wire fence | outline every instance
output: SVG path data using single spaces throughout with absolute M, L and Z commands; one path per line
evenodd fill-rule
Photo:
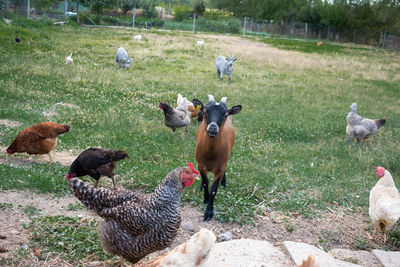
M 365 44 L 383 48 L 394 49 L 400 49 L 400 37 L 387 32 L 375 32 L 354 28 L 335 29 L 328 26 L 323 26 L 315 24 L 299 22 L 293 22 L 287 23 L 268 20 L 257 20 L 253 18 L 231 18 L 224 20 L 215 21 L 204 18 L 197 18 L 194 24 L 192 19 L 189 19 L 179 22 L 174 21 L 170 11 L 157 6 L 152 18 L 143 17 L 144 13 L 141 9 L 126 11 L 125 12 L 120 9 L 107 10 L 101 15 L 96 15 L 90 14 L 88 8 L 73 2 L 64 1 L 60 2 L 55 2 L 45 8 L 34 3 L 40 3 L 40 1 L 19 0 L 3 0 L 3 6 L 0 6 L 3 18 L 19 15 L 32 19 L 49 18 L 47 19 L 68 21 L 69 18 L 82 24 L 90 25 L 119 26 L 145 28 L 179 29 L 180 30 L 208 32 L 233 33 L 246 35 L 273 36 L 310 40 L 322 40 L 345 43 Z M 78 9 L 80 15 L 77 17 Z

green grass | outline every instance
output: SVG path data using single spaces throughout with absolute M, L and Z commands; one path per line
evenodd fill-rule
M 215 218 L 220 221 L 251 223 L 258 204 L 263 201 L 271 209 L 286 212 L 296 212 L 305 217 L 315 217 L 335 201 L 340 205 L 367 211 L 369 192 L 377 180 L 373 169 L 379 164 L 392 172 L 398 186 L 400 176 L 399 121 L 400 109 L 399 52 L 351 46 L 349 50 L 345 46 L 325 43 L 320 48 L 313 42 L 244 37 L 245 45 L 224 36 L 205 36 L 205 46 L 199 50 L 194 43 L 200 38 L 189 33 L 175 32 L 143 32 L 143 42 L 133 42 L 133 36 L 137 31 L 108 29 L 90 29 L 74 27 L 38 26 L 20 22 L 13 26 L 0 22 L 0 117 L 21 122 L 23 126 L 15 128 L 0 126 L 0 145 L 7 147 L 20 130 L 37 122 L 50 120 L 71 125 L 71 132 L 60 136 L 56 151 L 72 150 L 78 153 L 91 146 L 126 150 L 131 157 L 121 162 L 115 172 L 121 176 L 117 182 L 127 188 L 138 188 L 151 192 L 168 172 L 189 162 L 195 162 L 194 152 L 198 123 L 190 123 L 188 136 L 180 128 L 173 137 L 170 130 L 163 125 L 163 116 L 157 105 L 161 100 L 175 105 L 177 93 L 206 102 L 208 94 L 213 94 L 217 100 L 224 96 L 228 96 L 228 106 L 241 104 L 244 110 L 233 119 L 237 134 L 235 144 L 227 169 L 227 188 L 219 190 L 215 203 Z M 29 189 L 44 193 L 71 194 L 64 176 L 69 169 L 57 163 L 14 166 L 0 163 L 0 189 Z M 358 102 L 360 115 L 371 118 L 387 117 L 387 124 L 377 134 L 361 145 L 346 145 L 345 118 L 352 102 Z M 230 84 L 216 80 L 215 59 L 220 54 L 234 54 L 238 58 Z M 122 44 L 134 59 L 129 70 L 117 70 L 114 58 L 116 50 Z M 184 192 L 183 201 L 192 203 L 205 210 L 198 182 Z M 67 66 L 63 61 L 72 51 L 75 65 Z M 18 44 L 13 41 L 17 33 L 23 41 Z M 43 115 L 53 111 L 51 118 Z M 252 41 L 255 47 L 247 47 Z
M 113 259 L 115 258 L 104 252 L 98 239 L 96 228 L 97 224 L 95 220 L 87 220 L 77 217 L 55 216 L 45 216 L 33 219 L 31 223 L 29 224 L 28 229 L 32 231 L 32 239 L 29 245 L 32 248 L 43 248 L 39 257 L 39 259 L 46 260 L 47 255 L 53 253 L 58 253 L 62 259 L 67 260 L 72 263 L 78 263 L 82 260 L 89 261 Z

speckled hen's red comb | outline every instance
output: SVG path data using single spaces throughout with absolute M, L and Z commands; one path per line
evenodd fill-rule
M 382 178 L 383 177 L 385 172 L 385 168 L 381 167 L 382 166 L 378 166 L 377 165 L 375 174 L 378 175 L 379 178 Z
M 188 163 L 188 167 L 192 170 L 194 174 L 198 175 L 199 173 L 199 172 L 195 170 L 194 165 L 192 163 Z

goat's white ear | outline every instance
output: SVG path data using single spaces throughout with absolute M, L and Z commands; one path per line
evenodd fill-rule
M 212 95 L 208 95 L 209 101 L 210 102 L 215 102 L 214 96 Z
M 222 97 L 220 103 L 225 103 L 226 105 L 227 97 Z

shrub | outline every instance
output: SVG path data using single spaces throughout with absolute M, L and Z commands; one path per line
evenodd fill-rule
M 188 19 L 192 16 L 193 12 L 188 6 L 186 3 L 185 5 L 181 6 L 175 6 L 173 10 L 174 12 L 174 20 L 177 21 L 183 21 Z
M 213 9 L 211 10 L 209 10 L 204 13 L 204 18 L 211 20 L 227 20 L 233 18 L 231 14 L 228 12 L 223 10 Z
M 220 33 L 231 33 L 236 34 L 241 32 L 241 22 L 239 19 L 233 18 L 228 19 L 223 21 L 210 20 L 203 18 L 199 18 L 196 22 L 196 30 L 199 31 L 219 32 Z

